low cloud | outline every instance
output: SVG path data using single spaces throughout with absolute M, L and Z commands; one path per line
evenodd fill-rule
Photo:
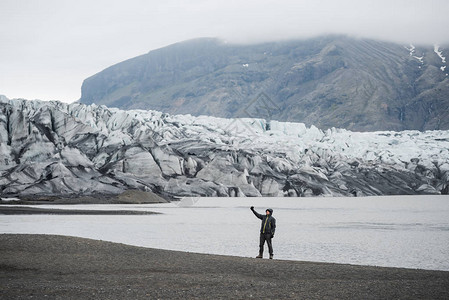
M 0 74 L 0 92 L 11 97 L 21 96 L 30 98 L 57 99 L 62 95 L 67 102 L 79 99 L 82 80 L 115 63 L 179 41 L 199 37 L 218 37 L 231 42 L 250 43 L 284 39 L 312 37 L 323 34 L 344 34 L 408 44 L 449 44 L 449 36 L 446 31 L 449 26 L 449 0 L 408 1 L 400 0 L 312 0 L 247 0 L 243 1 L 179 0 L 153 1 L 136 0 L 122 1 L 115 0 L 77 1 L 45 0 L 41 1 L 25 0 L 2 0 L 0 4 L 0 63 L 2 70 Z M 57 90 L 54 85 L 60 82 Z M 59 78 L 64 76 L 64 83 Z

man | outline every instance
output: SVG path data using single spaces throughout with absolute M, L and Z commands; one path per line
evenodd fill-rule
M 273 212 L 271 208 L 266 209 L 266 214 L 264 215 L 258 213 L 254 210 L 254 206 L 251 206 L 250 208 L 257 218 L 261 219 L 262 221 L 260 233 L 259 255 L 255 258 L 262 258 L 263 256 L 264 245 L 266 240 L 268 246 L 270 257 L 268 258 L 273 259 L 272 239 L 274 235 L 276 227 L 276 219 L 272 216 Z

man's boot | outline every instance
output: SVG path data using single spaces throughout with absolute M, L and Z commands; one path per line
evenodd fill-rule
M 258 256 L 255 257 L 258 258 L 263 258 L 263 254 L 261 253 L 260 252 Z
M 269 259 L 273 259 L 273 254 L 270 254 L 270 255 Z

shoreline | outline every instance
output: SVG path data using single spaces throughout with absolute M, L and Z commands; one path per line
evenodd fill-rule
M 145 299 L 149 298 L 178 299 L 249 299 L 253 298 L 300 299 L 377 299 L 381 298 L 408 299 L 449 299 L 449 272 L 413 269 L 392 268 L 325 263 L 261 259 L 191 253 L 139 247 L 74 237 L 47 235 L 24 235 L 0 234 L 0 291 L 7 299 L 42 298 L 46 296 L 55 299 Z
M 44 204 L 48 205 L 69 204 L 145 204 L 166 203 L 171 201 L 164 198 L 160 195 L 150 192 L 140 191 L 142 190 L 129 189 L 120 194 L 90 194 L 86 195 L 82 194 L 62 194 L 40 195 L 26 195 L 22 196 L 18 195 L 0 195 L 0 205 L 8 204 L 21 205 L 39 205 Z
M 149 215 L 160 214 L 160 213 L 148 211 L 117 210 L 88 210 L 66 209 L 42 208 L 30 207 L 8 206 L 0 206 L 0 215 L 57 215 Z

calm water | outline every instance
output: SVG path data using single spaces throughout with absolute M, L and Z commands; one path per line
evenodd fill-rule
M 24 233 L 69 235 L 123 243 L 140 246 L 194 252 L 253 257 L 257 255 L 260 221 L 248 209 L 253 204 L 261 214 L 268 207 L 273 207 L 278 226 L 273 244 L 276 259 L 300 260 L 444 270 L 449 270 L 449 196 L 390 196 L 384 197 L 350 198 L 202 198 L 194 203 L 143 205 L 102 205 L 48 206 L 44 207 L 111 210 L 147 210 L 161 212 L 161 215 L 130 216 L 72 216 L 38 215 L 10 216 L 0 215 L 0 233 Z

